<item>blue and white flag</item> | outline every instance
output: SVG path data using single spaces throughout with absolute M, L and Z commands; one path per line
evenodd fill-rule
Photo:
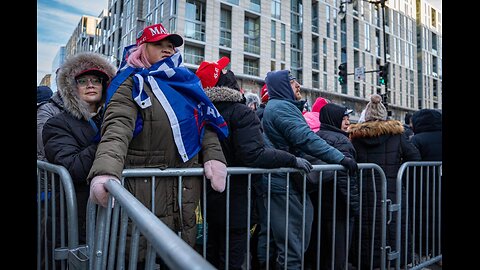
M 161 104 L 168 116 L 177 149 L 183 161 L 186 162 L 197 154 L 201 148 L 201 143 L 203 138 L 205 125 L 208 124 L 215 130 L 221 141 L 228 136 L 228 128 L 225 121 L 213 104 L 204 92 L 199 79 L 196 75 L 183 65 L 181 54 L 177 51 L 175 54 L 154 64 L 149 68 L 134 68 L 127 65 L 121 65 L 119 71 L 107 89 L 106 105 L 117 89 L 128 77 L 133 75 L 133 82 L 132 97 L 141 110 L 151 106 L 151 98 L 156 98 Z M 134 137 L 141 131 L 143 120 L 138 112 L 134 133 Z M 154 94 L 154 97 L 148 96 L 144 89 L 144 84 L 148 85 Z

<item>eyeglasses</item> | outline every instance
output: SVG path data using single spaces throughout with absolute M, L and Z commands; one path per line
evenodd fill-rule
M 100 86 L 102 83 L 102 78 L 81 78 L 76 80 L 77 85 L 82 87 L 87 86 L 89 81 L 95 86 Z

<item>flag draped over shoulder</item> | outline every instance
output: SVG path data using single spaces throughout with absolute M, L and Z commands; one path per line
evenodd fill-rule
M 107 89 L 106 106 L 113 95 L 118 88 L 128 77 L 133 76 L 133 82 L 132 97 L 139 107 L 134 133 L 134 136 L 141 132 L 143 120 L 139 111 L 152 105 L 151 99 L 156 98 L 160 103 L 164 109 L 168 117 L 177 149 L 183 161 L 186 162 L 197 154 L 201 148 L 201 143 L 203 138 L 205 125 L 210 125 L 216 132 L 220 140 L 225 139 L 228 135 L 228 128 L 226 122 L 204 92 L 198 77 L 183 65 L 181 55 L 178 50 L 175 54 L 154 64 L 149 68 L 134 68 L 125 64 L 125 59 L 128 55 L 126 50 L 130 48 L 128 46 L 124 52 L 124 58 L 117 74 Z M 148 96 L 144 89 L 144 84 L 148 85 L 154 94 L 153 97 Z

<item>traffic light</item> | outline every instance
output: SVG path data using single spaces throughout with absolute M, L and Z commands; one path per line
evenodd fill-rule
M 338 67 L 339 72 L 338 73 L 339 76 L 338 80 L 340 84 L 341 85 L 342 85 L 346 84 L 347 78 L 347 63 L 341 63 Z
M 378 80 L 380 85 L 385 85 L 387 83 L 388 77 L 388 63 L 383 64 L 385 65 L 379 65 L 378 72 Z

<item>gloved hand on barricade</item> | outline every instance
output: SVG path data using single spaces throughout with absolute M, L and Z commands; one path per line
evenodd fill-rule
M 94 203 L 102 206 L 106 208 L 108 204 L 108 196 L 109 196 L 108 192 L 104 186 L 104 185 L 109 179 L 116 180 L 119 184 L 120 182 L 115 176 L 109 175 L 98 175 L 93 178 L 90 182 L 90 198 Z M 113 204 L 112 202 L 112 206 L 113 208 Z
M 226 179 L 227 173 L 227 169 L 226 165 L 222 162 L 217 160 L 209 160 L 204 163 L 204 171 L 206 178 L 210 179 L 212 188 L 216 191 L 221 192 L 225 190 Z
M 349 175 L 351 176 L 355 176 L 358 169 L 358 167 L 357 162 L 353 159 L 348 157 L 344 157 L 340 162 L 341 165 L 345 167 L 345 168 L 349 170 Z
M 300 157 L 296 157 L 296 168 L 304 170 L 307 174 L 308 173 L 313 169 L 313 167 L 309 161 L 305 159 Z

